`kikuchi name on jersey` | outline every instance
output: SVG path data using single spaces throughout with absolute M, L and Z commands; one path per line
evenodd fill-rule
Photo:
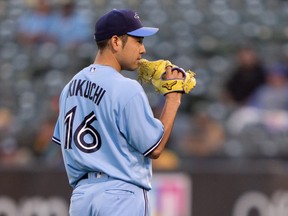
M 66 97 L 76 96 L 80 96 L 88 99 L 92 101 L 97 105 L 99 105 L 100 102 L 104 95 L 106 91 L 101 87 L 95 83 L 87 80 L 76 79 L 70 82 L 68 96 Z

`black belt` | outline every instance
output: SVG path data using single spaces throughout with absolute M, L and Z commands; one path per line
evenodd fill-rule
M 88 173 L 84 174 L 78 181 L 78 182 L 85 179 L 88 179 Z
M 88 179 L 88 173 L 84 174 L 81 178 L 80 177 L 76 183 L 76 186 L 81 180 Z
M 107 176 L 107 175 L 101 172 L 94 172 L 96 173 L 91 173 L 95 175 L 95 178 L 100 178 L 106 176 Z M 89 178 L 89 174 L 87 173 L 86 173 L 77 181 L 77 185 L 81 180 L 88 179 Z

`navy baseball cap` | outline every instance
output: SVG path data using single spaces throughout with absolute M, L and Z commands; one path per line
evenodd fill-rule
M 107 13 L 100 18 L 96 23 L 95 28 L 95 32 L 94 37 L 96 41 L 99 41 L 109 39 L 114 35 L 120 36 L 123 35 L 127 34 L 132 36 L 141 37 L 150 36 L 154 34 L 159 30 L 158 28 L 148 27 L 143 27 L 142 22 L 141 24 L 140 18 L 137 12 L 130 10 L 121 10 L 113 9 L 113 10 Z

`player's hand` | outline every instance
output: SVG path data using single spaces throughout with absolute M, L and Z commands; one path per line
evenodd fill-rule
M 168 79 L 183 79 L 184 75 L 183 72 L 180 71 L 176 69 L 172 70 L 172 68 L 173 67 L 169 66 L 166 68 L 166 73 L 165 78 Z
M 172 67 L 170 66 L 169 65 L 166 69 L 166 79 L 183 79 L 184 75 L 181 71 L 179 71 L 176 69 L 172 70 Z M 179 105 L 181 104 L 181 100 L 183 93 L 181 92 L 170 92 L 165 95 L 167 100 L 172 100 L 179 104 Z
M 187 71 L 171 63 L 170 61 L 161 59 L 154 61 L 149 61 L 145 59 L 140 59 L 139 63 L 137 71 L 138 71 L 138 79 L 141 83 L 144 81 L 152 84 L 157 92 L 159 92 L 165 95 L 174 92 L 179 92 L 183 94 L 187 94 L 194 88 L 196 84 L 195 73 L 189 70 Z

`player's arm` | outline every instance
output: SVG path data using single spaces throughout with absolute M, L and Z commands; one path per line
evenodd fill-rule
M 161 141 L 157 147 L 157 148 L 152 151 L 148 156 L 149 158 L 156 159 L 160 156 L 166 145 L 171 134 L 171 133 L 177 113 L 181 103 L 182 93 L 174 92 L 165 95 L 166 99 L 165 102 L 160 118 L 159 118 L 162 123 L 164 127 L 164 135 Z M 177 70 L 171 71 L 171 67 L 167 67 L 167 78 L 182 78 L 183 74 L 178 72 Z

